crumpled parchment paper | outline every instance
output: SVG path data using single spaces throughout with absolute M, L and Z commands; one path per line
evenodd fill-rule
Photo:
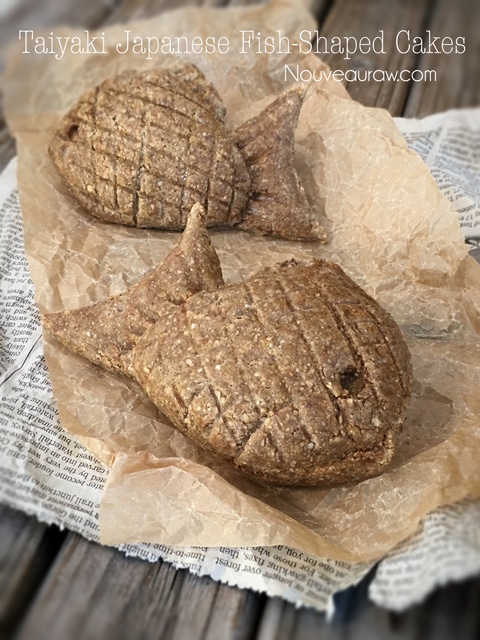
M 334 80 L 312 81 L 297 129 L 295 161 L 315 213 L 326 227 L 330 239 L 327 245 L 278 241 L 233 230 L 211 232 L 227 282 L 238 281 L 265 265 L 294 257 L 326 256 L 337 261 L 345 271 L 385 306 L 401 326 L 412 353 L 415 379 L 414 395 L 393 466 L 386 474 L 358 484 L 330 489 L 267 488 L 242 477 L 190 443 L 162 417 L 133 381 L 116 377 L 71 354 L 45 335 L 44 347 L 63 426 L 111 468 L 100 511 L 101 540 L 105 543 L 140 542 L 195 546 L 248 546 L 285 544 L 319 556 L 349 561 L 363 561 L 381 557 L 415 530 L 421 517 L 438 506 L 480 494 L 480 343 L 480 268 L 468 255 L 455 215 L 420 158 L 408 149 L 388 112 L 356 104 Z M 148 20 L 104 29 L 107 54 L 51 56 L 17 53 L 10 61 L 4 80 L 6 118 L 18 144 L 18 179 L 25 226 L 25 246 L 41 312 L 78 307 L 123 291 L 166 254 L 179 238 L 176 233 L 134 229 L 102 223 L 85 213 L 69 194 L 48 156 L 47 146 L 60 118 L 85 89 L 127 68 L 173 64 L 174 56 L 152 56 L 115 53 L 115 45 L 124 41 L 126 29 L 139 36 L 229 36 L 231 51 L 226 55 L 180 55 L 198 65 L 217 88 L 227 107 L 229 127 L 236 127 L 258 111 L 286 87 L 285 64 L 317 73 L 327 68 L 314 55 L 239 53 L 241 28 L 274 35 L 278 29 L 295 43 L 301 30 L 317 26 L 307 10 L 292 2 L 273 1 L 264 7 L 218 9 L 189 7 Z M 54 35 L 78 35 L 83 32 L 58 29 Z

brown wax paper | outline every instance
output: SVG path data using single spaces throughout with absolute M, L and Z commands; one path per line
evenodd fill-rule
M 351 561 L 378 559 L 415 530 L 421 517 L 438 506 L 480 493 L 480 345 L 480 268 L 468 255 L 455 215 L 419 157 L 409 150 L 387 112 L 354 103 L 338 83 L 320 79 L 319 73 L 327 68 L 316 57 L 299 52 L 265 55 L 252 51 L 240 54 L 240 29 L 253 29 L 264 35 L 280 33 L 296 42 L 302 29 L 314 29 L 316 24 L 306 9 L 293 2 L 276 1 L 260 7 L 217 9 L 187 8 L 128 25 L 118 25 L 104 30 L 107 53 L 95 55 L 67 53 L 62 57 L 18 53 L 11 61 L 4 80 L 7 118 L 18 145 L 18 180 L 24 219 L 26 249 L 40 312 L 76 308 L 122 291 L 158 262 L 179 239 L 176 233 L 135 229 L 101 223 L 81 209 L 68 193 L 47 154 L 47 146 L 60 118 L 85 89 L 125 69 L 170 65 L 180 56 L 198 64 L 226 102 L 229 125 L 233 128 L 258 111 L 294 80 L 285 76 L 285 65 L 314 73 L 297 129 L 295 162 L 315 212 L 328 230 L 329 244 L 297 243 L 261 238 L 235 230 L 211 232 L 227 282 L 239 281 L 263 266 L 294 257 L 326 256 L 336 261 L 398 320 L 411 350 L 415 377 L 414 394 L 393 466 L 386 474 L 357 484 L 329 489 L 269 488 L 248 480 L 196 447 L 168 424 L 133 381 L 111 374 L 70 353 L 44 335 L 44 347 L 63 426 L 111 468 L 100 510 L 101 541 L 108 544 L 138 541 L 187 546 L 288 545 L 319 556 Z M 229 54 L 171 56 L 116 53 L 115 44 L 125 42 L 127 29 L 136 36 L 228 36 L 231 45 Z M 55 35 L 83 35 L 80 31 L 58 30 Z

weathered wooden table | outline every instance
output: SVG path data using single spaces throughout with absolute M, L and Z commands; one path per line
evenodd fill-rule
M 322 614 L 290 605 L 281 600 L 215 583 L 209 578 L 199 578 L 161 562 L 154 564 L 126 557 L 120 552 L 87 542 L 78 535 L 41 524 L 27 515 L 0 506 L 0 638 L 63 640 L 137 638 L 238 640 L 251 637 L 260 640 L 295 638 L 418 638 L 427 639 L 478 638 L 480 629 L 480 578 L 439 589 L 423 604 L 397 616 L 374 607 L 367 599 L 365 583 L 339 596 L 339 614 L 331 625 Z M 480 3 L 476 0 L 317 0 L 312 3 L 320 34 L 331 40 L 334 36 L 373 37 L 383 30 L 385 42 L 393 41 L 401 30 L 403 38 L 386 54 L 372 52 L 345 60 L 345 55 L 328 53 L 322 56 L 333 69 L 357 69 L 418 70 L 410 81 L 358 81 L 347 86 L 352 97 L 366 105 L 387 108 L 393 116 L 422 116 L 454 107 L 480 106 Z M 0 47 L 22 30 L 63 23 L 90 28 L 150 16 L 179 4 L 234 5 L 250 3 L 246 0 L 212 0 L 177 3 L 172 0 L 63 0 L 0 0 Z M 14 143 L 0 119 L 0 170 L 15 153 Z M 418 52 L 411 47 L 414 35 L 422 35 L 427 53 Z M 448 54 L 450 40 L 465 44 L 463 53 Z M 436 72 L 436 81 L 425 81 L 427 70 Z M 436 53 L 444 36 L 444 52 Z M 428 37 L 441 37 L 431 44 Z

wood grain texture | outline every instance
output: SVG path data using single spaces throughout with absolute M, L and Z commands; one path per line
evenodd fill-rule
M 65 536 L 57 528 L 48 526 L 40 523 L 35 519 L 5 506 L 0 506 L 0 638 L 7 637 L 15 628 L 22 613 L 28 605 L 42 581 L 62 543 Z
M 366 82 L 362 79 L 344 84 L 352 98 L 363 104 L 388 109 L 392 115 L 401 115 L 409 89 L 409 83 L 401 81 L 389 81 L 381 82 L 371 79 L 375 70 L 399 71 L 415 69 L 418 57 L 413 53 L 407 54 L 400 54 L 395 47 L 396 34 L 401 29 L 407 29 L 413 32 L 420 32 L 428 16 L 428 3 L 415 0 L 394 0 L 387 2 L 380 0 L 336 0 L 319 31 L 321 36 L 326 37 L 330 51 L 319 56 L 334 70 L 352 70 L 358 74 L 359 78 L 367 78 L 370 71 L 371 77 Z M 380 39 L 369 49 L 368 42 L 364 42 L 364 54 L 359 50 L 349 56 L 347 52 L 339 53 L 332 53 L 334 39 L 338 38 L 352 50 L 355 44 L 353 40 L 347 45 L 344 38 L 355 38 L 358 45 L 362 38 L 369 38 L 372 43 L 374 38 L 379 38 L 383 31 L 383 47 Z M 326 47 L 322 44 L 320 51 L 324 51 Z
M 412 84 L 403 113 L 407 117 L 422 117 L 431 113 L 440 112 L 451 108 L 479 106 L 480 102 L 480 3 L 476 0 L 438 0 L 425 27 L 435 37 L 439 38 L 434 45 L 439 49 L 444 38 L 450 39 L 465 38 L 465 53 L 436 53 L 433 47 L 432 53 L 421 56 L 418 67 L 422 71 L 431 70 L 436 73 L 436 80 Z M 429 38 L 425 38 L 427 45 Z M 450 42 L 446 40 L 447 47 Z
M 348 590 L 336 598 L 337 611 L 332 621 L 327 621 L 324 615 L 310 609 L 299 609 L 279 598 L 269 598 L 266 603 L 255 640 L 319 640 L 324 638 L 330 640 L 451 640 L 455 638 L 463 640 L 473 640 L 478 637 L 480 626 L 480 612 L 477 605 L 480 600 L 480 579 L 476 578 L 457 584 L 451 584 L 438 589 L 428 597 L 424 603 L 413 606 L 404 613 L 396 614 L 377 607 L 368 600 L 368 589 L 369 579 L 364 580 L 359 586 Z
M 0 92 L 0 173 L 8 162 L 15 154 L 15 143 L 9 132 L 5 121 L 3 117 L 3 97 Z
M 254 4 L 259 4 L 264 0 L 248 0 L 244 1 L 232 0 L 184 0 L 182 3 L 175 0 L 142 0 L 140 3 L 135 0 L 123 0 L 116 9 L 111 14 L 104 24 L 123 23 L 127 21 L 142 19 L 151 17 L 163 11 L 175 9 L 181 6 L 197 6 L 214 7 L 237 6 L 242 6 Z
M 26 640 L 34 637 L 37 629 L 48 629 L 48 640 L 90 640 L 109 638 L 117 640 L 137 638 L 163 638 L 171 640 L 200 637 L 210 640 L 249 638 L 257 616 L 256 610 L 263 597 L 217 583 L 207 577 L 195 576 L 184 570 L 177 571 L 169 564 L 158 562 L 153 564 L 136 558 L 127 558 L 119 551 L 88 542 L 75 534 L 69 534 L 67 539 L 18 633 L 17 640 Z

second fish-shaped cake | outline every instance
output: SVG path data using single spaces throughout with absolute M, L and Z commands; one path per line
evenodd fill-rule
M 232 226 L 293 240 L 325 240 L 325 231 L 312 214 L 304 191 L 293 165 L 294 135 L 305 91 L 298 87 L 285 91 L 259 114 L 232 132 L 226 124 L 226 109 L 215 88 L 194 64 L 183 64 L 171 69 L 129 70 L 85 93 L 63 119 L 50 144 L 49 152 L 58 171 L 74 196 L 88 212 L 104 221 L 146 228 L 181 230 L 193 205 L 198 202 L 205 208 L 208 227 Z

